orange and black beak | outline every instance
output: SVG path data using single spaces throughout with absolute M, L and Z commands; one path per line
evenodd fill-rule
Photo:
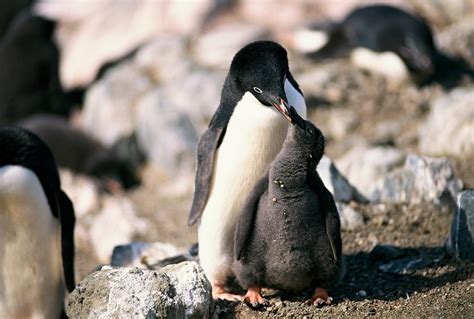
M 274 107 L 291 123 L 294 124 L 291 116 L 290 115 L 290 109 L 288 104 L 284 99 L 280 97 L 281 98 L 275 99 L 278 101 L 273 101 L 271 102 Z
M 272 102 L 272 104 L 291 124 L 295 125 L 295 124 L 304 129 L 305 129 L 306 125 L 306 123 L 302 117 L 297 113 L 293 106 L 289 106 L 287 102 L 284 99 L 280 98 L 278 102 Z

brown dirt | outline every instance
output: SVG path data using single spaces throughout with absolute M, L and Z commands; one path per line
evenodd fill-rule
M 443 213 L 428 205 L 409 206 L 405 205 L 358 206 L 367 220 L 366 225 L 342 234 L 347 271 L 342 283 L 332 293 L 334 300 L 332 305 L 321 308 L 317 308 L 309 304 L 310 294 L 292 295 L 278 295 L 269 297 L 270 306 L 258 311 L 250 309 L 247 305 L 218 301 L 217 309 L 221 318 L 261 318 L 368 317 L 439 318 L 470 318 L 474 312 L 474 264 L 455 261 L 446 256 L 442 247 L 450 228 L 451 214 Z M 379 271 L 370 253 L 376 243 L 393 245 L 401 248 L 409 256 L 419 256 L 434 260 L 432 265 L 406 274 L 387 274 Z

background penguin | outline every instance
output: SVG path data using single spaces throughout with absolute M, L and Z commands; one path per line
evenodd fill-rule
M 372 71 L 403 80 L 409 73 L 416 84 L 422 85 L 437 81 L 449 87 L 450 83 L 443 83 L 443 79 L 447 74 L 445 65 L 450 63 L 451 67 L 457 65 L 458 74 L 455 80 L 450 74 L 450 82 L 457 82 L 464 73 L 471 75 L 472 71 L 466 68 L 467 64 L 463 64 L 449 58 L 438 51 L 434 43 L 431 28 L 423 19 L 398 8 L 386 5 L 374 5 L 357 8 L 350 13 L 339 23 L 324 23 L 310 26 L 313 32 L 307 30 L 295 35 L 295 43 L 298 47 L 298 41 L 306 45 L 308 50 L 314 51 L 307 55 L 312 58 L 319 61 L 323 59 L 351 55 L 352 62 L 358 66 Z M 444 76 L 438 76 L 441 71 Z
M 270 163 L 282 147 L 287 131 L 287 119 L 291 120 L 288 110 L 288 104 L 293 105 L 301 116 L 306 117 L 306 107 L 303 96 L 289 69 L 286 50 L 276 43 L 268 41 L 262 41 L 249 44 L 240 50 L 233 59 L 222 90 L 220 104 L 207 129 L 202 136 L 198 145 L 194 196 L 189 218 L 189 225 L 193 225 L 199 218 L 198 240 L 199 244 L 199 259 L 204 270 L 213 287 L 213 298 L 235 299 L 239 297 L 227 293 L 224 288 L 225 281 L 232 273 L 231 267 L 233 259 L 233 235 L 239 212 L 252 187 L 264 173 Z
M 302 120 L 290 127 L 283 148 L 272 163 L 267 173 L 256 185 L 248 198 L 242 211 L 236 228 L 234 246 L 235 261 L 233 268 L 239 283 L 248 291 L 244 299 L 254 307 L 266 302 L 260 294 L 261 287 L 290 291 L 298 291 L 311 288 L 315 289 L 312 300 L 313 304 L 331 303 L 332 299 L 326 291 L 333 288 L 341 276 L 342 250 L 339 215 L 332 195 L 325 187 L 315 169 L 324 152 L 324 138 L 319 130 L 312 123 Z
M 35 113 L 51 113 L 66 116 L 70 114 L 72 107 L 82 103 L 83 91 L 79 89 L 73 90 L 69 93 L 63 92 L 59 77 L 59 53 L 53 38 L 55 27 L 55 22 L 34 15 L 30 10 L 26 9 L 17 15 L 4 36 L 0 42 L 0 84 L 0 124 L 12 124 L 16 121 Z
M 72 128 L 64 118 L 55 115 L 37 114 L 17 123 L 18 125 L 31 131 L 40 137 L 48 146 L 52 152 L 59 166 L 68 168 L 77 173 L 81 173 L 98 178 L 101 185 L 111 191 L 122 189 L 127 189 L 139 185 L 139 180 L 135 171 L 136 167 L 132 166 L 124 155 L 120 156 L 115 153 L 114 149 L 108 148 L 78 129 Z M 121 147 L 117 147 L 117 152 L 122 151 Z
M 34 4 L 35 0 L 11 0 L 7 1 L 1 1 L 0 4 L 0 40 L 8 29 L 11 22 L 14 18 L 21 10 L 25 8 L 30 7 Z
M 61 314 L 65 287 L 70 293 L 74 288 L 74 239 L 73 235 L 75 220 L 73 206 L 66 194 L 61 190 L 59 176 L 53 156 L 45 144 L 36 136 L 30 132 L 16 127 L 2 127 L 0 131 L 0 318 L 59 318 Z

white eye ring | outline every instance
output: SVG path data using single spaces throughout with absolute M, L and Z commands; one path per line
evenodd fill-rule
M 253 89 L 256 93 L 261 94 L 264 92 L 259 88 L 257 87 L 253 87 Z

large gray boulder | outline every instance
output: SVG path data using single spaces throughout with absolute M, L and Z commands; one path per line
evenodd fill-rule
M 350 206 L 346 204 L 339 202 L 336 203 L 341 223 L 341 229 L 344 230 L 353 230 L 360 226 L 364 225 L 364 219 L 362 214 Z
M 337 162 L 337 166 L 352 184 L 365 196 L 371 200 L 373 197 L 373 193 L 380 185 L 381 181 L 386 174 L 395 168 L 403 165 L 405 158 L 405 154 L 401 151 L 395 148 L 379 146 L 378 147 L 356 146 L 341 158 Z
M 446 245 L 447 252 L 456 259 L 474 261 L 474 190 L 465 190 L 458 197 L 457 208 L 454 215 L 450 234 L 447 240 Z
M 67 315 L 71 318 L 91 319 L 122 318 L 211 318 L 213 308 L 211 286 L 200 266 L 194 262 L 185 262 L 175 265 L 167 266 L 158 271 L 135 268 L 117 268 L 105 267 L 100 271 L 94 272 L 81 281 L 73 292 L 68 297 L 66 309 Z
M 133 59 L 135 64 L 141 72 L 148 75 L 155 83 L 163 83 L 176 81 L 180 81 L 182 77 L 189 73 L 193 63 L 187 58 L 187 52 L 186 41 L 184 37 L 176 36 L 160 36 L 153 39 L 153 40 L 138 50 Z
M 144 151 L 148 159 L 157 167 L 161 169 L 169 176 L 176 176 L 188 171 L 192 170 L 195 160 L 195 156 L 198 140 L 198 136 L 195 127 L 187 114 L 183 113 L 175 106 L 174 102 L 164 95 L 162 89 L 156 89 L 147 95 L 140 103 L 137 107 L 137 134 L 139 145 Z
M 341 173 L 334 164 L 328 156 L 324 155 L 319 163 L 317 167 L 317 171 L 322 180 L 326 187 L 333 195 L 335 200 L 341 202 L 348 202 L 353 201 L 363 203 L 369 202 L 354 186 L 352 186 L 349 182 Z
M 134 131 L 135 125 L 135 107 L 141 99 L 143 95 L 152 89 L 153 84 L 147 76 L 139 71 L 131 61 L 123 63 L 106 73 L 105 77 L 91 87 L 87 93 L 81 119 L 81 125 L 84 130 L 92 135 L 101 142 L 106 145 L 111 145 L 121 137 L 130 135 Z
M 413 204 L 427 202 L 432 203 L 440 207 L 448 207 L 454 204 L 457 195 L 462 189 L 462 181 L 455 176 L 453 167 L 447 159 L 441 158 L 434 158 L 419 156 L 411 154 L 407 158 L 403 168 L 396 169 L 385 176 L 380 188 L 375 191 L 373 197 L 375 201 L 380 202 L 407 203 Z
M 431 155 L 449 155 L 465 157 L 474 155 L 474 88 L 459 88 L 440 98 L 435 101 L 426 121 L 420 129 L 420 148 L 423 153 Z

